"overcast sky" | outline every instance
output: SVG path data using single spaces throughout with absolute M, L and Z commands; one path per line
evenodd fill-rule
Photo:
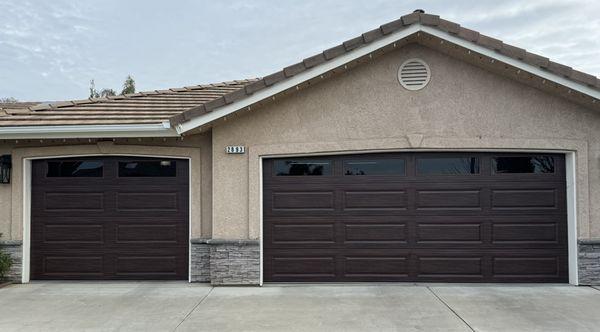
M 121 0 L 54 0 L 50 1 L 0 0 L 0 97 L 14 97 L 23 101 L 49 101 L 88 98 L 89 80 L 95 79 L 97 88 L 112 88 L 119 91 L 125 77 L 130 73 L 135 79 L 139 91 L 159 89 L 263 76 L 419 8 L 447 19 L 581 70 L 600 76 L 600 1 L 593 0 L 443 1 L 370 0 L 366 1 L 330 0 L 226 0 L 187 1 Z

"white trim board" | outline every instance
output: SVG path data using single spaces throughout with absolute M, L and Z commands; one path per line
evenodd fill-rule
M 21 139 L 54 138 L 105 138 L 128 137 L 181 137 L 174 129 L 170 128 L 169 122 L 155 124 L 131 124 L 109 125 L 84 125 L 36 126 L 22 126 L 0 127 L 0 139 Z
M 88 154 L 60 155 L 53 155 L 29 157 L 23 158 L 23 163 L 22 167 L 23 175 L 23 217 L 22 254 L 21 283 L 30 283 L 30 275 L 31 227 L 31 212 L 32 168 L 32 160 L 38 160 L 60 158 L 92 157 L 95 156 L 110 157 L 114 156 L 133 157 L 165 158 L 174 159 L 182 159 L 188 161 L 188 188 L 189 192 L 188 199 L 188 282 L 191 282 L 191 273 L 192 269 L 191 262 L 191 242 L 192 234 L 191 230 L 192 220 L 191 208 L 193 199 L 191 190 L 192 186 L 191 176 L 192 172 L 192 158 L 183 156 L 138 154 L 125 154 L 121 153 L 111 154 L 105 154 L 92 153 Z
M 284 80 L 233 103 L 218 108 L 213 111 L 181 123 L 176 126 L 177 133 L 181 134 L 246 108 L 260 101 L 265 100 L 285 91 L 349 63 L 418 32 L 423 32 L 434 36 L 477 53 L 535 75 L 547 80 L 555 82 L 568 88 L 600 100 L 600 91 L 537 67 L 502 54 L 438 29 L 420 24 L 413 24 L 407 28 L 393 33 L 358 49 L 346 53 L 312 68 L 306 70 L 290 78 Z

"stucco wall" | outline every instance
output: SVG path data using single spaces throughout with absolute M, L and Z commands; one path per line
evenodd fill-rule
M 80 155 L 105 155 L 118 154 L 151 155 L 182 157 L 190 158 L 191 164 L 190 172 L 192 181 L 191 186 L 192 199 L 191 204 L 191 237 L 210 237 L 212 230 L 211 226 L 212 190 L 211 186 L 212 178 L 211 168 L 212 158 L 211 132 L 203 134 L 186 137 L 182 141 L 171 139 L 132 139 L 124 140 L 120 139 L 115 142 L 108 141 L 96 143 L 85 140 L 79 141 L 45 140 L 31 140 L 7 141 L 0 145 L 0 152 L 12 154 L 13 164 L 11 184 L 0 185 L 0 233 L 4 233 L 2 240 L 21 240 L 23 236 L 23 214 L 27 212 L 23 210 L 23 159 L 33 157 Z
M 516 149 L 576 151 L 578 233 L 580 237 L 600 237 L 600 206 L 589 203 L 600 200 L 600 136 L 600 114 L 560 98 L 486 71 L 419 45 L 410 45 L 341 74 L 249 112 L 217 123 L 213 128 L 213 238 L 258 238 L 260 228 L 260 156 L 301 153 L 316 153 L 416 149 Z M 421 57 L 431 66 L 432 79 L 425 89 L 415 92 L 404 90 L 397 81 L 397 71 L 402 61 L 412 57 Z M 226 145 L 241 145 L 247 146 L 248 153 L 244 155 L 228 155 L 223 151 Z

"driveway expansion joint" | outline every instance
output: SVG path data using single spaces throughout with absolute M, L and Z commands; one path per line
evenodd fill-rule
M 211 287 L 208 293 L 202 297 L 198 303 L 190 310 L 182 320 L 182 321 L 177 324 L 177 326 L 172 330 L 175 331 L 176 331 L 189 316 L 195 311 L 198 306 L 203 303 L 206 298 L 211 294 L 214 289 L 214 287 Z
M 464 319 L 453 309 L 439 296 L 428 286 L 425 287 L 445 306 L 459 319 L 473 332 L 477 331 Z

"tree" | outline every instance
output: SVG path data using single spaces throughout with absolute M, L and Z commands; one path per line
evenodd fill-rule
M 94 80 L 93 78 L 90 82 L 89 92 L 89 98 L 99 98 L 100 96 L 100 95 L 96 89 Z
M 111 96 L 115 96 L 116 94 L 115 90 L 108 88 L 104 88 L 106 89 L 102 89 L 100 93 L 100 96 L 104 98 Z
M 100 98 L 100 97 L 104 98 L 117 95 L 116 91 L 110 88 L 105 88 L 99 91 L 96 88 L 94 79 L 90 80 L 89 94 L 89 98 Z M 135 93 L 135 81 L 130 74 L 128 75 L 123 84 L 123 91 L 118 95 L 130 94 Z
M 0 103 L 16 103 L 19 101 L 15 98 L 11 97 L 7 97 L 5 98 L 0 98 Z
M 135 82 L 131 75 L 128 75 L 123 84 L 123 89 L 121 93 L 121 95 L 130 94 L 135 93 Z

